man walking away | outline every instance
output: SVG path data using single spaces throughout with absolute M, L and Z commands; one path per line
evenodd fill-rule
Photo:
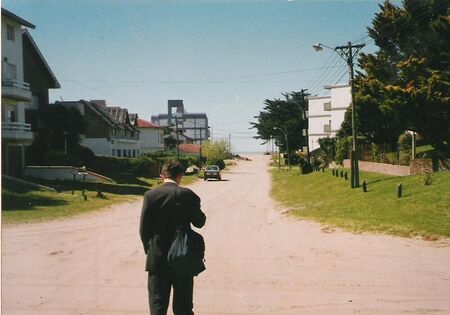
M 148 274 L 148 287 L 150 311 L 150 315 L 167 315 L 171 288 L 173 287 L 173 311 L 175 315 L 193 315 L 193 277 L 177 274 L 168 266 L 167 255 L 177 227 L 182 226 L 188 226 L 192 223 L 195 227 L 200 228 L 204 226 L 206 218 L 200 207 L 200 199 L 191 189 L 179 187 L 184 171 L 183 165 L 176 161 L 169 161 L 163 165 L 161 173 L 164 183 L 161 187 L 145 192 L 140 223 L 140 234 L 147 257 L 146 264 L 146 270 Z

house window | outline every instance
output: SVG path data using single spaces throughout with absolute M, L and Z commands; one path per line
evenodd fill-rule
M 329 124 L 324 125 L 324 132 L 329 133 L 331 132 L 331 120 L 329 120 Z
M 17 122 L 16 117 L 16 112 L 12 110 L 8 111 L 8 121 L 11 122 Z
M 13 41 L 15 41 L 15 33 L 14 26 L 12 24 L 8 23 L 6 24 L 7 28 L 6 27 L 7 35 L 7 39 Z
M 130 132 L 131 139 L 132 138 L 134 138 L 135 133 L 134 132 Z
M 111 131 L 112 135 L 115 136 L 116 134 L 116 129 L 112 128 Z
M 324 111 L 330 111 L 331 109 L 331 102 L 325 102 L 324 105 Z
M 119 150 L 121 149 L 117 150 L 117 156 L 120 157 L 121 157 L 121 150 Z
M 5 63 L 5 77 L 6 79 L 15 80 L 17 79 L 17 69 L 16 65 L 9 63 Z
M 112 149 L 112 156 L 115 156 L 115 149 Z
M 133 157 L 136 157 L 136 150 L 132 150 Z

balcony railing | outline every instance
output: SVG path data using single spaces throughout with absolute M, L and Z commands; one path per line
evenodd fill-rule
M 30 86 L 29 83 L 24 82 L 13 79 L 4 79 L 6 80 L 2 80 L 2 87 L 12 87 L 21 89 L 26 90 L 30 90 Z
M 136 137 L 132 138 L 128 136 L 112 136 L 111 139 L 113 141 L 128 143 L 138 143 L 139 141 L 139 137 Z
M 6 130 L 15 131 L 19 131 L 30 132 L 31 130 L 31 124 L 26 123 L 12 122 L 2 122 L 2 131 Z
M 2 81 L 2 97 L 8 97 L 19 100 L 23 101 L 27 101 L 31 100 L 32 94 L 31 96 L 30 86 L 27 82 L 20 81 L 13 79 L 5 79 L 3 80 Z
M 2 138 L 5 139 L 12 139 L 21 141 L 25 141 L 32 140 L 33 138 L 33 133 L 31 130 L 31 124 L 26 123 L 10 122 L 2 122 Z

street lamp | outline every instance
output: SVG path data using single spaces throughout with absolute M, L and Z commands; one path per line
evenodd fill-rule
M 273 127 L 273 130 L 280 130 L 284 134 L 286 142 L 287 149 L 288 161 L 289 167 L 289 171 L 291 171 L 291 167 L 290 156 L 288 140 L 287 134 L 286 130 L 284 130 L 278 127 Z
M 334 48 L 328 46 L 320 43 L 318 43 L 312 46 L 316 51 L 321 51 L 324 47 L 332 50 L 338 53 L 346 62 L 348 66 L 350 86 L 351 90 L 351 99 L 352 121 L 352 149 L 350 157 L 351 165 L 351 187 L 355 188 L 359 187 L 359 174 L 358 157 L 356 151 L 356 133 L 357 135 L 355 124 L 355 110 L 354 105 L 355 101 L 354 92 L 354 86 L 353 84 L 354 78 L 353 59 L 358 53 L 365 45 L 365 44 L 352 45 L 352 43 L 348 41 L 347 45 L 342 46 L 338 46 Z

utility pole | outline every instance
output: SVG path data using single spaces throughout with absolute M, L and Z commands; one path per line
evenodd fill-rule
M 176 142 L 177 152 L 177 161 L 179 161 L 179 136 L 178 123 L 178 119 L 177 115 L 175 116 L 176 126 L 175 130 L 176 134 L 176 138 L 177 144 Z
M 312 46 L 317 51 L 323 50 L 323 47 L 333 50 L 339 54 L 346 62 L 348 66 L 349 76 L 349 80 L 351 91 L 351 100 L 352 122 L 352 150 L 350 155 L 351 171 L 351 187 L 355 188 L 359 187 L 359 170 L 357 149 L 357 145 L 356 141 L 357 135 L 355 124 L 355 109 L 354 102 L 355 104 L 354 87 L 354 77 L 353 60 L 359 52 L 365 45 L 365 44 L 352 45 L 352 43 L 348 41 L 347 45 L 339 46 L 333 48 L 326 45 L 318 43 Z
M 229 152 L 231 156 L 231 135 L 229 132 Z
M 365 46 L 365 44 L 353 45 L 350 41 L 344 46 L 339 46 L 335 48 L 335 51 L 339 53 L 341 57 L 345 59 L 347 63 L 349 71 L 349 77 L 351 93 L 351 100 L 352 122 L 352 151 L 350 155 L 351 169 L 351 187 L 355 188 L 359 187 L 359 169 L 357 147 L 357 134 L 355 124 L 355 110 L 354 79 L 354 74 L 353 61 L 354 57 L 358 54 L 359 50 Z M 355 49 L 353 53 L 353 48 Z
M 308 103 L 307 102 L 305 99 L 305 91 L 306 93 L 307 89 L 301 89 L 300 94 L 301 92 L 302 99 L 304 103 L 305 105 L 306 103 L 306 109 L 300 106 L 300 109 L 302 113 L 304 122 L 306 143 L 307 151 L 307 161 L 309 165 L 310 163 L 310 159 L 309 140 L 309 123 L 308 118 L 306 113 L 308 109 L 307 106 Z

